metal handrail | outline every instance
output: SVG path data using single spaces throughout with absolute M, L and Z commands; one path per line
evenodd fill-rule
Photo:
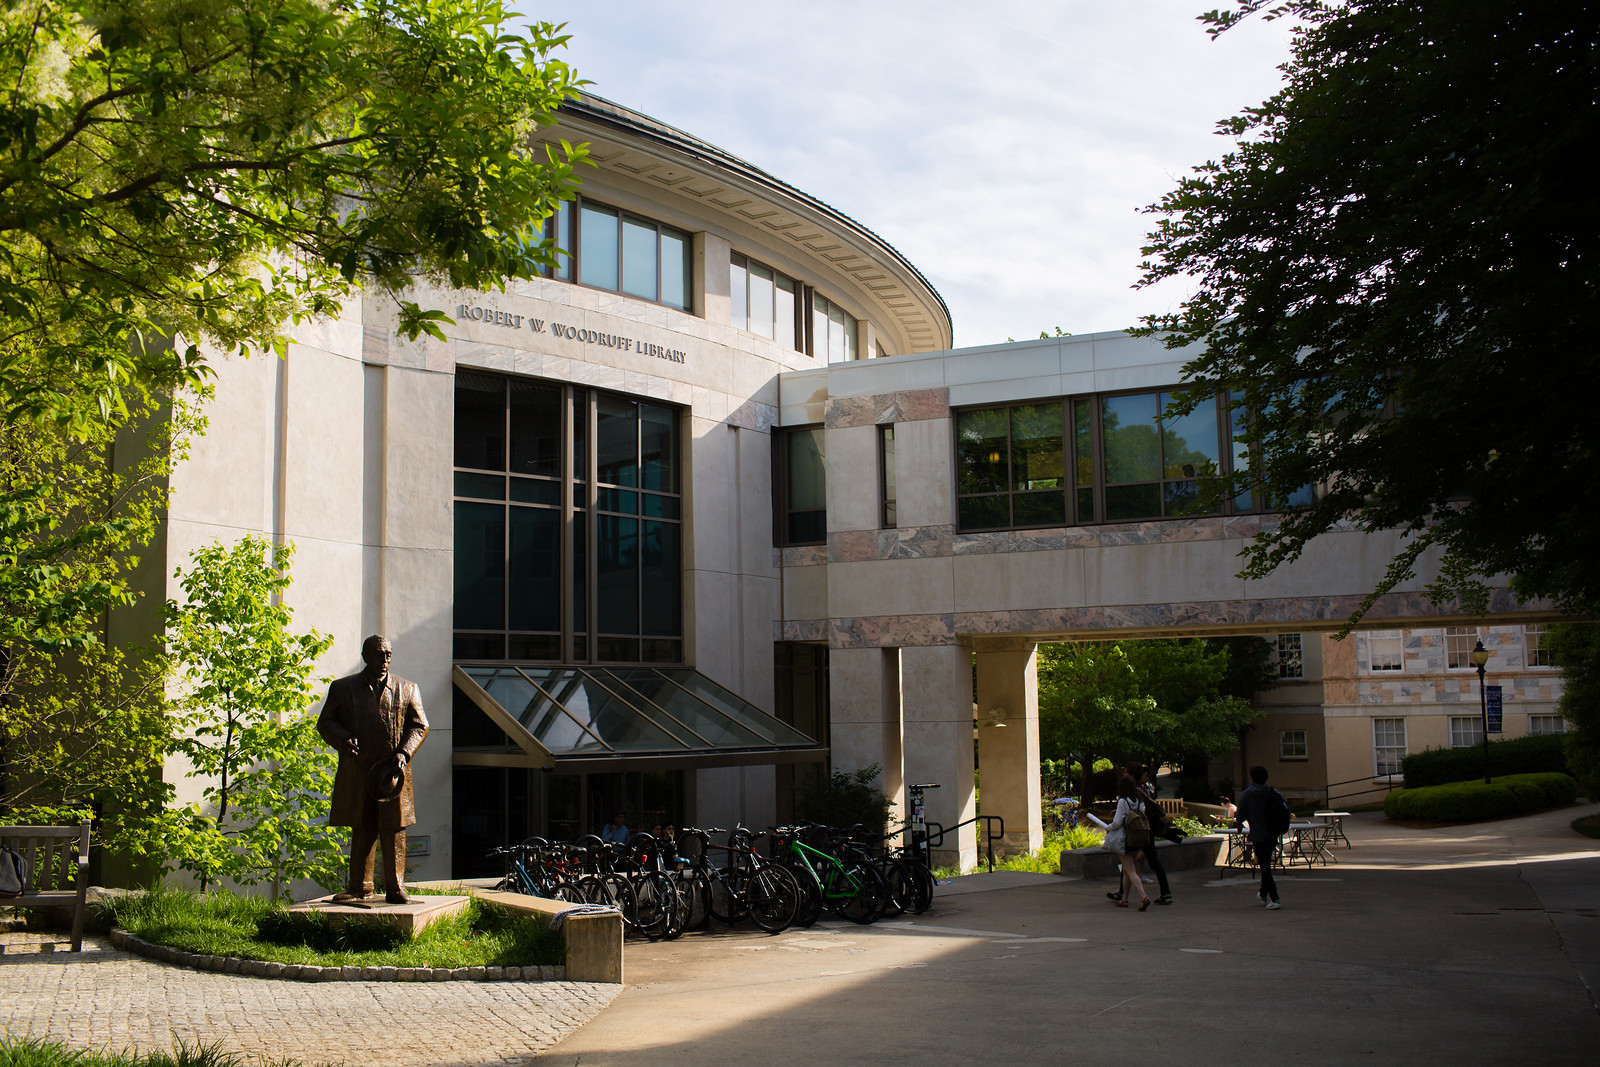
M 947 831 L 942 824 L 930 822 L 925 847 L 930 848 L 941 846 L 946 832 L 958 830 L 967 825 L 983 822 L 989 870 L 992 874 L 995 866 L 994 841 L 1003 839 L 1005 834 L 1003 817 L 998 815 L 978 815 L 953 826 Z M 998 832 L 992 828 L 997 822 L 999 826 Z M 932 827 L 938 827 L 936 834 Z
M 1396 775 L 1391 773 L 1383 776 L 1365 776 L 1340 782 L 1328 783 L 1324 788 L 1325 807 L 1332 808 L 1334 800 L 1345 800 L 1370 793 L 1380 793 L 1386 794 L 1404 785 L 1404 774 Z M 1368 783 L 1367 788 L 1355 790 L 1335 795 L 1332 791 L 1335 787 L 1356 784 Z M 1382 785 L 1371 784 L 1382 780 Z

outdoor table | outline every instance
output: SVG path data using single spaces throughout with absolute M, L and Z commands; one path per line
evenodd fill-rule
M 1292 822 L 1289 829 L 1292 839 L 1286 864 L 1291 866 L 1300 861 L 1308 867 L 1336 860 L 1328 850 L 1326 843 L 1332 827 L 1327 822 Z
M 1337 839 L 1343 842 L 1346 849 L 1351 848 L 1351 843 L 1342 830 L 1342 819 L 1351 815 L 1349 811 L 1320 810 L 1313 813 L 1314 817 L 1322 819 L 1330 828 L 1326 843 L 1331 846 L 1333 840 Z

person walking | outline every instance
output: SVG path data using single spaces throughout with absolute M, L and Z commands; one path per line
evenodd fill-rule
M 1143 866 L 1154 874 L 1154 879 L 1140 873 L 1140 880 L 1145 883 L 1156 882 L 1160 893 L 1154 902 L 1160 905 L 1169 905 L 1173 902 L 1167 875 L 1157 853 L 1155 841 L 1161 838 L 1172 840 L 1176 831 L 1166 818 L 1154 796 L 1154 790 L 1148 779 L 1148 771 L 1139 763 L 1130 763 L 1125 766 L 1125 776 L 1133 780 L 1137 789 L 1150 825 L 1151 837 L 1149 845 L 1134 851 L 1143 862 Z M 1108 898 L 1117 901 L 1124 898 L 1120 885 L 1118 891 L 1107 893 Z M 1176 842 L 1183 839 L 1181 834 L 1177 834 Z
M 1133 891 L 1137 891 L 1141 899 L 1139 910 L 1145 911 L 1151 902 L 1137 870 L 1136 858 L 1144 846 L 1152 842 L 1146 804 L 1132 778 L 1124 775 L 1118 783 L 1118 802 L 1112 822 L 1106 823 L 1090 815 L 1091 819 L 1106 832 L 1107 845 L 1120 853 L 1122 877 L 1119 897 L 1113 899 L 1117 907 L 1129 907 Z
M 1276 910 L 1282 907 L 1272 869 L 1277 842 L 1289 825 L 1289 806 L 1282 794 L 1268 784 L 1268 773 L 1265 767 L 1257 765 L 1250 768 L 1251 783 L 1238 796 L 1235 829 L 1248 826 L 1249 839 L 1261 874 L 1261 886 L 1257 896 L 1267 910 Z

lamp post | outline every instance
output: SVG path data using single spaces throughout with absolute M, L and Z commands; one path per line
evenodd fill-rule
M 1470 654 L 1470 658 L 1476 669 L 1479 682 L 1481 723 L 1484 753 L 1484 782 L 1489 785 L 1491 781 L 1489 759 L 1489 734 L 1487 723 L 1485 680 L 1486 664 L 1490 656 L 1480 638 Z

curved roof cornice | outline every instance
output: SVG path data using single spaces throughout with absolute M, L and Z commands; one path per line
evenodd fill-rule
M 857 294 L 877 301 L 874 318 L 897 331 L 896 351 L 924 351 L 948 348 L 953 343 L 949 309 L 930 282 L 893 246 L 845 214 L 727 151 L 672 126 L 586 92 L 562 104 L 560 111 L 561 126 L 616 133 L 615 146 L 593 145 L 590 158 L 601 167 L 669 189 L 688 198 L 711 204 L 722 214 L 739 215 L 742 222 L 761 228 L 768 236 L 788 239 L 809 257 L 823 261 L 854 285 Z M 662 155 L 676 162 L 680 169 L 662 165 Z

